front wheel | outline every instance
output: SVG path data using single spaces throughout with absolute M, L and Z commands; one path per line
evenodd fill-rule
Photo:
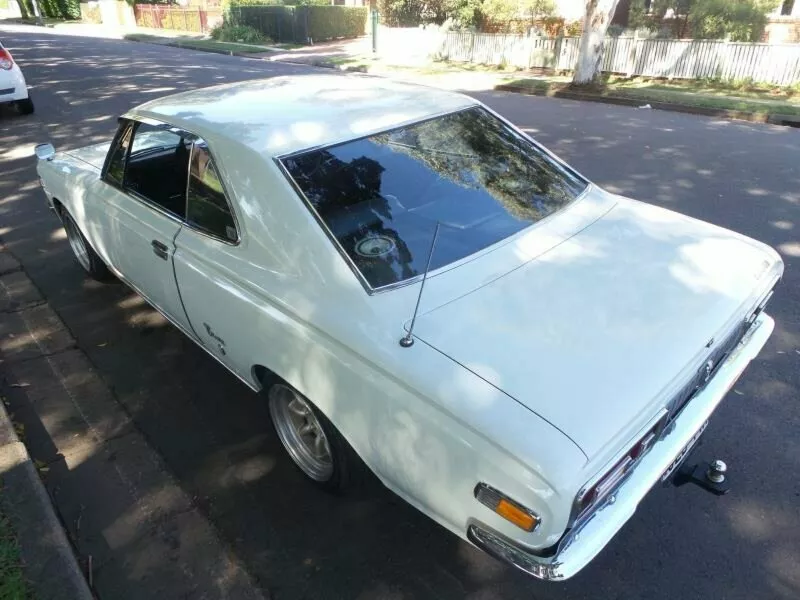
M 24 115 L 32 114 L 34 111 L 34 105 L 30 96 L 28 98 L 21 100 L 17 101 L 17 106 L 20 113 Z
M 359 459 L 332 423 L 300 393 L 284 383 L 276 383 L 269 389 L 268 398 L 270 414 L 278 437 L 292 460 L 302 472 L 318 486 L 328 491 L 339 492 L 349 487 L 359 464 Z
M 77 261 L 90 276 L 99 281 L 105 280 L 110 277 L 110 273 L 107 267 L 88 242 L 73 219 L 66 209 L 62 209 L 62 218 L 68 241 Z

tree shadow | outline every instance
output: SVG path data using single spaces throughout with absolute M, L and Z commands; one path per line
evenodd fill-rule
M 717 414 L 705 443 L 733 464 L 739 486 L 733 499 L 715 500 L 691 490 L 655 490 L 608 548 L 577 578 L 562 585 L 546 585 L 531 580 L 472 548 L 377 484 L 359 496 L 337 498 L 318 493 L 288 461 L 271 429 L 264 402 L 121 285 L 100 285 L 84 279 L 37 187 L 31 151 L 34 143 L 51 140 L 64 149 L 107 140 L 116 128 L 115 116 L 155 96 L 217 82 L 283 73 L 283 67 L 139 44 L 28 34 L 6 42 L 26 69 L 39 112 L 31 117 L 1 114 L 0 234 L 69 328 L 99 374 L 184 489 L 250 571 L 275 598 L 488 598 L 707 597 L 796 597 L 800 586 L 793 565 L 797 564 L 796 476 L 798 469 L 796 433 L 799 378 L 796 349 L 800 346 L 798 277 L 792 268 L 799 221 L 798 137 L 790 130 L 549 99 L 532 99 L 487 92 L 475 95 L 528 130 L 599 184 L 616 191 L 736 229 L 780 248 L 789 268 L 769 311 L 779 320 L 776 335 Z M 65 521 L 82 556 L 97 543 L 76 530 L 78 505 Z M 103 531 L 125 515 L 98 514 L 93 531 Z M 32 428 L 48 414 L 29 415 Z M 88 457 L 85 468 L 108 457 Z M 52 427 L 45 436 L 58 439 L 62 434 Z M 137 579 L 122 582 L 134 594 Z

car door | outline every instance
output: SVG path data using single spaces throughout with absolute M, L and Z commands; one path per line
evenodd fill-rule
M 102 177 L 108 187 L 103 217 L 111 263 L 121 273 L 122 277 L 152 304 L 188 334 L 192 335 L 191 328 L 182 305 L 173 268 L 174 241 L 182 226 L 186 208 L 186 189 L 192 134 L 161 123 L 131 121 L 115 140 L 116 147 L 110 152 Z
M 186 313 L 197 336 L 210 353 L 243 379 L 249 382 L 252 353 L 247 341 L 253 340 L 252 329 L 263 317 L 244 281 L 246 272 L 251 268 L 243 257 L 243 248 L 240 242 L 240 230 L 230 197 L 227 193 L 220 173 L 205 142 L 199 139 L 193 145 L 187 190 L 187 211 L 185 225 L 177 235 L 174 259 L 176 277 L 183 299 Z

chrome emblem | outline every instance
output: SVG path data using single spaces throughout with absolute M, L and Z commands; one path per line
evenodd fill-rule
M 714 364 L 712 360 L 708 360 L 705 364 L 702 369 L 703 375 L 703 383 L 707 383 L 711 377 L 712 371 L 713 373 Z

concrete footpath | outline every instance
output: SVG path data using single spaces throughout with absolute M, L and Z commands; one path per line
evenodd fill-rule
M 0 414 L 0 473 L 3 479 L 3 493 L 19 536 L 27 575 L 40 599 L 91 598 L 87 583 L 99 599 L 183 598 L 261 600 L 265 596 L 177 483 L 93 368 L 68 331 L 15 260 L 0 247 L 0 392 L 23 433 L 24 447 Z M 46 486 L 46 493 L 36 472 L 37 468 Z
M 90 600 L 92 595 L 61 524 L 56 515 L 49 497 L 25 446 L 19 439 L 5 407 L 8 400 L 4 389 L 0 394 L 0 459 L 0 506 L 12 523 L 19 542 L 21 558 L 25 566 L 25 576 L 37 598 L 52 600 Z M 0 252 L 0 316 L 4 321 L 7 313 L 28 300 L 18 284 L 22 275 L 17 262 L 6 253 Z M 3 388 L 8 386 L 3 382 Z

